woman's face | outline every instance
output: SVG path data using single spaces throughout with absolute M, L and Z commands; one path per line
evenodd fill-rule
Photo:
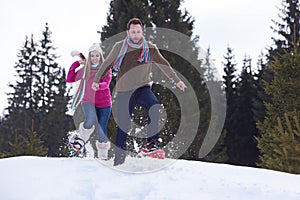
M 100 53 L 97 51 L 95 50 L 91 52 L 91 64 L 93 64 L 94 65 L 99 63 L 100 59 Z
M 137 43 L 141 40 L 143 36 L 143 32 L 142 28 L 140 24 L 132 24 L 131 23 L 130 28 L 127 32 L 128 37 L 135 43 Z

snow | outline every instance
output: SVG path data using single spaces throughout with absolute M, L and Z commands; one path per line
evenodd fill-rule
M 222 164 L 208 163 L 196 161 L 178 160 L 167 159 L 163 160 L 148 158 L 137 158 L 127 157 L 124 164 L 116 167 L 112 166 L 112 160 L 106 161 L 102 161 L 92 158 L 56 158 L 23 156 L 0 159 L 0 175 L 1 179 L 0 188 L 0 199 L 3 200 L 49 200 L 55 199 L 97 200 L 99 199 L 112 200 L 151 200 L 164 199 L 179 200 L 183 199 L 228 200 L 246 200 L 250 199 L 263 200 L 300 200 L 300 175 L 296 175 L 268 170 Z

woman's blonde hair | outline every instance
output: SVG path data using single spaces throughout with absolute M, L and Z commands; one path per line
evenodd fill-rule
M 93 51 L 90 51 L 88 55 L 88 58 L 85 64 L 85 66 L 84 70 L 85 70 L 83 79 L 86 80 L 90 77 L 91 69 L 91 52 Z M 98 51 L 100 55 L 100 58 L 98 66 L 101 67 L 99 66 L 103 63 L 104 59 L 102 52 L 100 52 Z

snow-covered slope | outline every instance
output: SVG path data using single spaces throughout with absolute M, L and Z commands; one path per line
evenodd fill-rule
M 127 199 L 134 200 L 166 199 L 177 200 L 187 199 L 224 200 L 228 199 L 235 200 L 300 200 L 300 176 L 267 170 L 218 164 L 199 162 L 195 161 L 173 160 L 168 159 L 162 160 L 147 158 L 127 158 L 125 164 L 117 167 L 112 167 L 112 161 L 101 162 L 92 158 L 56 158 L 34 157 L 12 157 L 14 158 L 0 159 L 0 200 L 61 200 L 66 199 L 83 200 L 108 200 L 112 199 L 117 200 L 123 200 Z

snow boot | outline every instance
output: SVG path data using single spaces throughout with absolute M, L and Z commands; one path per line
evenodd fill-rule
M 86 143 L 90 137 L 93 132 L 95 128 L 94 124 L 90 129 L 85 129 L 83 126 L 84 122 L 81 122 L 79 125 L 79 131 L 78 129 L 79 135 L 79 137 Z
M 112 165 L 117 166 L 123 164 L 125 161 L 126 154 L 126 150 L 121 149 L 117 147 L 116 146 L 114 150 L 115 152 L 114 164 Z
M 98 153 L 98 158 L 102 160 L 108 160 L 108 151 L 110 148 L 110 143 L 109 141 L 105 143 L 103 142 L 100 143 L 99 141 L 96 141 L 96 145 Z

